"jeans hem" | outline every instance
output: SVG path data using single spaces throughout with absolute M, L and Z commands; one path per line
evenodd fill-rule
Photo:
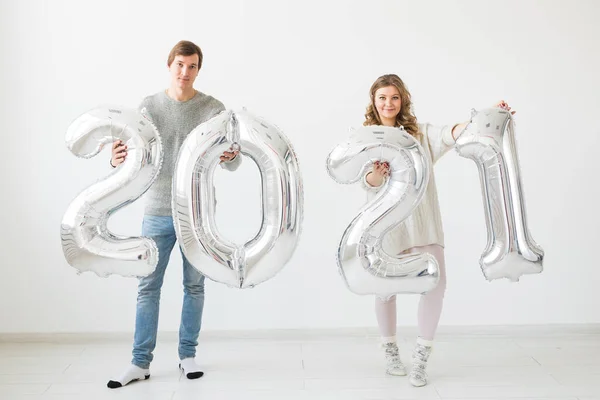
M 137 361 L 132 361 L 132 365 L 134 365 L 142 369 L 149 369 L 150 367 L 150 363 L 145 364 L 136 362 Z

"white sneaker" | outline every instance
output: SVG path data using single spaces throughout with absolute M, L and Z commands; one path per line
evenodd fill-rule
M 417 337 L 417 341 L 412 356 L 412 366 L 409 377 L 409 380 L 412 385 L 416 387 L 420 387 L 425 386 L 428 382 L 428 377 L 426 372 L 427 362 L 432 350 L 432 342 Z
M 389 343 L 383 343 L 382 346 L 385 350 L 386 366 L 386 373 L 391 375 L 400 376 L 406 376 L 406 370 L 400 358 L 398 346 L 394 341 Z

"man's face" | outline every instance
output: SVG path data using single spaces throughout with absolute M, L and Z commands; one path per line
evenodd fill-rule
M 188 89 L 193 87 L 193 84 L 198 74 L 199 68 L 198 69 L 199 58 L 197 54 L 194 54 L 190 56 L 177 55 L 169 67 L 170 75 L 171 73 L 171 86 L 179 88 L 183 90 Z

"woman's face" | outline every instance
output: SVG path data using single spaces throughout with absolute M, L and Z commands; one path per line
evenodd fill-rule
M 397 116 L 401 109 L 401 97 L 398 89 L 394 86 L 386 86 L 376 90 L 374 98 L 375 107 L 383 123 L 384 122 L 395 122 Z

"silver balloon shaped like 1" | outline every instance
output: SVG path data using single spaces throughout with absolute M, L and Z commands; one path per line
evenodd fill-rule
M 115 140 L 120 140 L 127 145 L 127 156 L 124 163 L 107 176 L 81 192 L 69 205 L 63 217 L 61 225 L 61 241 L 64 255 L 68 263 L 80 272 L 91 271 L 102 277 L 106 277 L 113 274 L 129 277 L 140 277 L 147 276 L 155 270 L 158 259 L 158 249 L 153 240 L 145 237 L 128 237 L 115 235 L 107 229 L 107 221 L 112 214 L 121 208 L 135 201 L 146 192 L 157 176 L 162 164 L 162 147 L 159 133 L 151 122 L 135 110 L 115 106 L 97 107 L 83 114 L 71 123 L 67 130 L 66 141 L 68 149 L 77 157 L 88 158 L 96 156 L 106 145 L 111 146 Z
M 374 294 L 382 298 L 387 298 L 395 294 L 419 294 L 426 293 L 436 287 L 440 278 L 439 266 L 434 256 L 428 253 L 418 253 L 398 255 L 387 254 L 382 247 L 382 240 L 386 234 L 404 221 L 416 208 L 425 194 L 431 171 L 431 164 L 419 142 L 402 128 L 375 126 L 368 126 L 356 129 L 347 142 L 339 144 L 332 150 L 327 159 L 327 169 L 331 177 L 338 183 L 349 184 L 362 180 L 375 161 L 389 162 L 391 173 L 387 181 L 374 199 L 361 208 L 345 231 L 338 247 L 337 260 L 339 271 L 350 291 L 359 295 Z
M 303 216 L 303 187 L 297 158 L 291 144 L 280 129 L 266 121 L 255 116 L 245 110 L 235 111 L 227 110 L 200 125 L 191 132 L 181 147 L 173 181 L 173 214 L 177 236 L 186 257 L 194 267 L 210 279 L 235 288 L 248 288 L 253 287 L 271 278 L 283 268 L 294 252 L 300 235 Z M 220 160 L 220 154 L 230 149 L 238 149 L 245 158 L 253 160 L 258 165 L 261 181 L 262 224 L 257 235 L 242 246 L 229 241 L 220 234 L 215 221 L 215 193 L 213 183 L 214 171 Z
M 470 122 L 457 139 L 456 150 L 460 156 L 473 160 L 478 167 L 486 220 L 487 234 L 487 244 L 480 259 L 480 265 L 486 280 L 506 278 L 516 283 L 522 275 L 541 273 L 543 269 L 544 251 L 532 238 L 528 227 L 526 209 L 515 138 L 514 120 L 510 112 L 500 108 L 491 108 L 479 111 L 473 110 Z

